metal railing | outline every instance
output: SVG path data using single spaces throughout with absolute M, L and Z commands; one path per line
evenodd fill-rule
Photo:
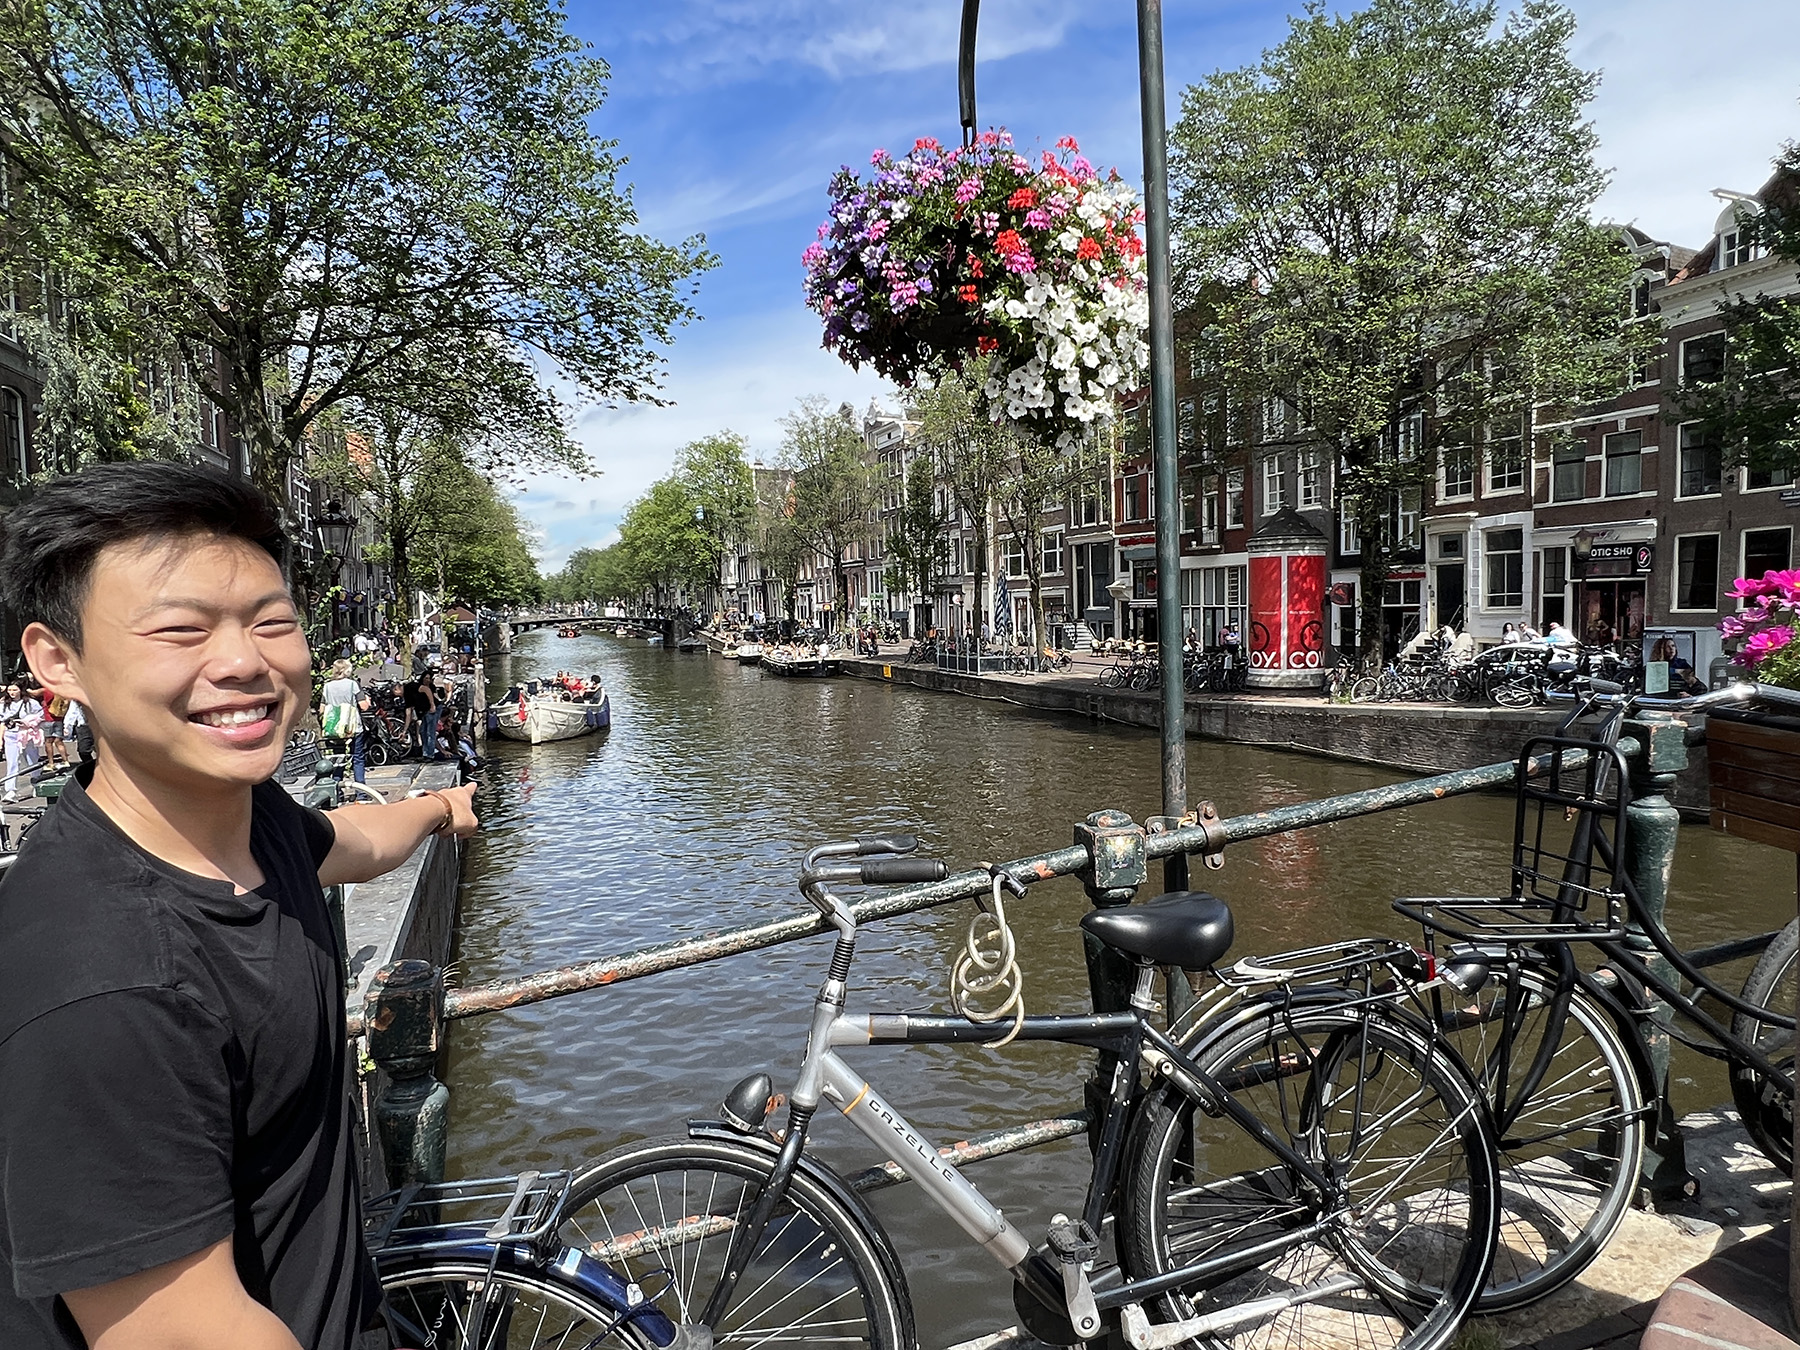
M 448 1090 L 432 1076 L 447 1021 L 512 1009 L 813 937 L 829 930 L 823 918 L 808 913 L 617 953 L 550 970 L 448 991 L 441 971 L 426 962 L 406 959 L 383 968 L 374 978 L 362 1015 L 349 1018 L 349 1035 L 367 1035 L 371 1059 L 388 1077 L 374 1104 L 376 1128 L 391 1184 L 440 1181 L 444 1175 Z M 1122 812 L 1103 809 L 1075 826 L 1072 845 L 1001 864 L 1001 869 L 1026 886 L 1061 877 L 1078 877 L 1096 906 L 1127 905 L 1147 882 L 1152 860 L 1198 856 L 1210 867 L 1222 866 L 1224 849 L 1234 844 L 1513 785 L 1518 766 L 1506 761 L 1227 818 L 1217 818 L 1208 802 L 1180 823 L 1157 817 L 1141 825 Z M 1641 887 L 1645 907 L 1660 920 L 1680 817 L 1665 795 L 1687 758 L 1684 723 L 1651 714 L 1632 724 L 1620 747 L 1632 764 L 1627 858 L 1634 877 L 1663 879 Z M 869 896 L 850 906 L 860 925 L 986 894 L 994 883 L 990 871 L 973 868 L 936 882 Z M 953 1166 L 1080 1133 L 1090 1117 L 1080 1112 L 995 1130 L 950 1150 Z M 1126 1006 L 1129 972 L 1121 968 L 1091 970 L 1099 1010 Z M 876 1188 L 902 1180 L 892 1169 L 877 1169 L 853 1179 L 862 1188 Z M 1668 1044 L 1648 1038 L 1659 1075 L 1666 1085 Z M 1755 949 L 1766 937 L 1731 943 L 1733 956 Z M 1533 776 L 1550 768 L 1545 756 L 1529 763 Z

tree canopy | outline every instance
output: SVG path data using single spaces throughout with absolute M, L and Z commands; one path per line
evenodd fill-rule
M 1379 0 L 1341 17 L 1315 0 L 1256 66 L 1218 73 L 1187 90 L 1172 141 L 1177 267 L 1185 299 L 1213 319 L 1199 339 L 1235 393 L 1288 406 L 1266 439 L 1325 442 L 1344 464 L 1340 481 L 1362 530 L 1364 595 L 1377 594 L 1396 540 L 1391 510 L 1395 494 L 1428 478 L 1441 450 L 1516 459 L 1532 407 L 1566 405 L 1617 390 L 1656 335 L 1620 321 L 1635 262 L 1614 231 L 1594 225 L 1589 213 L 1604 183 L 1584 109 L 1598 82 L 1568 55 L 1575 24 L 1567 10 L 1546 0 L 1528 0 L 1503 20 L 1486 0 Z M 1364 604 L 1364 647 L 1379 644 L 1379 606 Z
M 834 607 L 842 621 L 848 620 L 848 596 L 843 554 L 851 545 L 865 541 L 873 531 L 869 518 L 875 502 L 874 485 L 864 440 L 848 404 L 832 409 L 822 397 L 803 398 L 797 410 L 781 420 L 784 430 L 781 463 L 791 476 L 786 524 L 811 551 L 829 559 L 834 573 Z
M 562 386 L 589 400 L 655 400 L 661 345 L 690 317 L 693 278 L 713 261 L 698 238 L 669 246 L 641 233 L 613 144 L 593 137 L 587 121 L 602 105 L 608 71 L 565 31 L 561 8 L 525 0 L 351 0 L 326 8 L 268 0 L 39 0 L 0 8 L 0 149 L 20 180 L 13 213 L 26 253 L 60 280 L 59 300 L 129 355 L 173 347 L 206 398 L 233 417 L 254 452 L 257 480 L 278 492 L 309 429 L 326 412 L 398 409 L 462 438 L 513 435 L 581 463 L 563 432 Z

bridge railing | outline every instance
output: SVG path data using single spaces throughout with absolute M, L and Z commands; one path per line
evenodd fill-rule
M 554 969 L 447 991 L 442 971 L 421 960 L 398 961 L 377 973 L 360 1016 L 350 1017 L 349 1035 L 367 1035 L 370 1056 L 386 1077 L 373 1114 L 390 1183 L 441 1181 L 446 1166 L 448 1090 L 432 1076 L 448 1021 L 486 1015 L 810 938 L 830 931 L 821 917 L 808 913 L 620 952 Z M 1148 882 L 1153 860 L 1197 857 L 1216 867 L 1230 845 L 1513 785 L 1518 767 L 1503 762 L 1221 819 L 1204 803 L 1191 823 L 1136 822 L 1123 812 L 1102 810 L 1075 825 L 1071 845 L 1002 864 L 1001 869 L 1026 887 L 1060 877 L 1078 877 L 1093 905 L 1127 905 Z M 1626 860 L 1647 911 L 1661 919 L 1680 818 L 1666 795 L 1687 757 L 1683 723 L 1655 715 L 1629 724 L 1621 746 L 1632 765 Z M 850 905 L 859 925 L 929 909 L 987 893 L 993 875 L 973 868 L 939 882 L 870 895 Z M 1072 1135 L 1086 1128 L 1087 1114 L 1075 1114 L 1011 1126 L 960 1144 L 949 1156 L 953 1166 Z M 1128 971 L 1095 969 L 1096 1005 L 1126 1006 Z M 1676 1140 L 1650 1152 L 1659 1161 L 1658 1189 L 1671 1188 L 1670 1169 L 1686 1179 Z M 1660 1083 L 1667 1086 L 1667 1035 L 1646 1036 Z M 855 1179 L 865 1189 L 900 1181 L 897 1170 L 877 1168 Z M 1710 959 L 1727 959 L 1766 944 L 1768 937 L 1722 946 Z M 1540 774 L 1549 768 L 1548 757 L 1530 762 L 1529 773 Z

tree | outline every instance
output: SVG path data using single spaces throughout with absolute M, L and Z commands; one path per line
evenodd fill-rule
M 714 261 L 697 238 L 672 247 L 645 236 L 616 177 L 623 161 L 586 126 L 603 101 L 607 67 L 581 54 L 557 7 L 516 0 L 479 0 L 449 8 L 424 0 L 354 0 L 324 8 L 267 0 L 35 0 L 0 8 L 0 157 L 19 179 L 13 216 L 22 250 L 63 280 L 64 299 L 134 352 L 178 350 L 204 396 L 232 417 L 253 451 L 257 481 L 279 494 L 309 428 L 330 410 L 401 409 L 453 432 L 528 426 L 541 441 L 560 425 L 563 408 L 542 373 L 594 400 L 655 399 L 659 347 L 691 316 L 691 279 Z M 477 404 L 458 402 L 456 377 L 485 392 Z
M 790 629 L 797 623 L 796 611 L 798 582 L 806 559 L 814 552 L 794 520 L 795 506 L 792 474 L 778 470 L 765 472 L 757 481 L 756 554 L 767 576 L 776 582 L 782 593 L 782 604 Z
M 1043 598 L 1044 555 L 1041 528 L 1044 515 L 1069 500 L 1082 485 L 1093 480 L 1096 472 L 1090 449 L 1072 455 L 1034 434 L 1029 424 L 1014 424 L 1006 437 L 1010 450 L 1006 471 L 996 496 L 1000 516 L 1020 552 L 1030 592 L 1034 648 L 1042 648 L 1048 639 Z
M 702 533 L 709 542 L 710 556 L 707 590 L 717 586 L 727 545 L 747 537 L 755 521 L 756 505 L 752 475 L 746 457 L 747 439 L 727 430 L 683 446 L 678 458 L 676 473 L 695 504 Z
M 1363 650 L 1381 646 L 1380 594 L 1397 540 L 1396 496 L 1421 490 L 1442 453 L 1505 457 L 1514 469 L 1534 405 L 1558 409 L 1617 390 L 1656 335 L 1620 321 L 1634 263 L 1613 232 L 1592 225 L 1588 216 L 1605 179 L 1593 163 L 1594 133 L 1582 114 L 1598 80 L 1570 60 L 1571 15 L 1548 0 L 1528 0 L 1497 28 L 1495 5 L 1467 0 L 1381 0 L 1341 18 L 1314 0 L 1257 67 L 1219 73 L 1186 91 L 1172 144 L 1178 265 L 1186 301 L 1216 313 L 1205 338 L 1233 393 L 1255 401 L 1280 400 L 1342 466 L 1338 489 L 1362 536 Z
M 677 590 L 705 584 L 710 564 L 715 582 L 717 574 L 713 542 L 697 518 L 696 500 L 680 477 L 672 476 L 655 482 L 647 493 L 629 506 L 620 525 L 620 544 L 627 576 L 636 581 L 638 592 L 649 590 L 653 603 L 660 605 L 673 599 Z
M 922 636 L 932 624 L 932 597 L 944 568 L 949 516 L 939 507 L 934 456 L 927 452 L 914 454 L 905 471 L 902 500 L 888 542 L 889 563 L 885 573 L 889 592 L 909 592 L 914 598 L 914 636 Z
M 592 602 L 634 599 L 636 592 L 621 546 L 615 544 L 602 549 L 585 548 L 574 551 L 561 570 L 546 582 L 546 594 L 553 600 L 567 603 Z
M 847 403 L 832 411 L 821 397 L 802 398 L 799 409 L 781 420 L 784 432 L 782 451 L 783 465 L 791 473 L 791 528 L 812 551 L 829 559 L 834 579 L 833 609 L 842 625 L 848 623 L 848 596 L 844 554 L 851 546 L 867 539 L 871 529 L 869 518 L 874 505 L 874 487 L 864 441 L 854 421 L 855 413 Z
M 488 479 L 465 464 L 455 461 L 442 468 L 440 490 L 457 503 L 457 510 L 434 515 L 432 529 L 419 537 L 418 552 L 422 565 L 435 575 L 440 600 L 458 599 L 473 605 L 517 605 L 537 599 L 543 586 L 516 507 L 504 500 Z
M 976 633 L 980 632 L 980 617 L 988 612 L 984 591 L 991 537 L 991 515 L 995 496 L 1005 472 L 1008 453 L 1006 433 L 990 419 L 983 390 L 987 382 L 987 359 L 977 359 L 961 371 L 945 370 L 935 374 L 931 387 L 916 394 L 921 440 L 936 454 L 939 470 L 958 509 L 972 524 L 975 535 L 975 597 Z
M 1761 471 L 1800 473 L 1800 296 L 1737 295 L 1719 308 L 1725 327 L 1720 366 L 1716 379 L 1694 380 L 1684 370 L 1673 399 L 1683 416 L 1697 420 L 1719 445 L 1726 462 Z M 1789 262 L 1800 265 L 1800 144 L 1790 143 L 1776 162 L 1777 177 L 1760 214 L 1741 213 L 1739 221 L 1741 239 Z

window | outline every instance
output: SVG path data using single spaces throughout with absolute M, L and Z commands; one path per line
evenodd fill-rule
M 1315 509 L 1325 506 L 1322 453 L 1316 449 L 1308 449 L 1298 452 L 1298 465 L 1297 484 L 1298 506 L 1302 509 Z
M 1791 534 L 1789 526 L 1744 532 L 1742 537 L 1743 577 L 1760 578 L 1767 572 L 1784 570 L 1789 567 Z
M 1795 481 L 1795 472 L 1791 469 L 1746 469 L 1745 490 L 1758 490 L 1791 487 Z
M 1262 462 L 1262 513 L 1266 515 L 1276 513 L 1287 505 L 1284 457 L 1279 455 L 1269 455 Z
M 1344 503 L 1340 512 L 1339 525 L 1339 551 L 1341 555 L 1351 556 L 1360 555 L 1360 533 L 1358 523 L 1353 511 L 1354 503 Z
M 1722 487 L 1722 456 L 1718 441 L 1695 422 L 1681 426 L 1679 434 L 1679 497 L 1689 497 L 1720 494 Z
M 1014 579 L 1023 578 L 1026 574 L 1026 565 L 1022 541 L 1015 536 L 1002 541 L 1002 564 L 1006 577 Z
M 1103 523 L 1105 519 L 1102 495 L 1094 484 L 1087 484 L 1081 490 L 1078 511 L 1078 519 L 1081 526 L 1093 526 Z
M 1265 442 L 1276 442 L 1286 440 L 1288 431 L 1287 403 L 1278 395 L 1269 395 L 1264 399 L 1262 414 L 1263 438 Z
M 1422 544 L 1421 523 L 1422 488 L 1417 485 L 1400 489 L 1394 494 L 1389 521 L 1389 529 L 1394 548 L 1401 549 L 1417 549 Z
M 1440 500 L 1461 500 L 1472 499 L 1475 489 L 1475 464 L 1472 446 L 1462 445 L 1442 450 L 1440 461 Z
M 1144 520 L 1144 493 L 1145 477 L 1141 475 L 1130 475 L 1124 479 L 1122 484 L 1124 497 L 1123 510 L 1123 519 L 1129 523 Z
M 1553 448 L 1552 485 L 1552 500 L 1558 502 L 1581 500 L 1586 494 L 1586 444 L 1573 440 L 1561 440 Z
M 1676 546 L 1676 565 L 1674 610 L 1688 610 L 1715 611 L 1718 606 L 1719 536 L 1715 534 L 1677 537 Z
M 1063 535 L 1061 531 L 1047 531 L 1043 533 L 1042 574 L 1048 576 L 1061 574 L 1063 570 Z
M 1202 613 L 1199 634 L 1206 646 L 1220 646 L 1220 636 L 1227 626 L 1237 626 L 1242 637 L 1244 626 L 1245 584 L 1246 570 L 1244 566 L 1200 568 Z
M 1523 542 L 1522 529 L 1489 530 L 1485 537 L 1485 607 L 1491 609 L 1515 609 L 1523 606 Z
M 1647 318 L 1651 312 L 1651 286 L 1655 274 L 1640 272 L 1634 277 L 1630 287 L 1629 308 L 1629 317 L 1633 319 Z
M 1195 400 L 1190 397 L 1181 400 L 1178 406 L 1177 427 L 1177 445 L 1184 447 L 1191 447 L 1195 445 Z
M 1182 533 L 1193 533 L 1197 527 L 1195 500 L 1191 482 L 1185 482 L 1180 485 L 1180 529 Z
M 1241 467 L 1229 470 L 1226 476 L 1226 524 L 1228 528 L 1241 528 L 1245 522 L 1245 507 L 1244 502 L 1245 484 L 1244 471 Z
M 1438 536 L 1438 551 L 1437 556 L 1441 559 L 1461 559 L 1464 555 L 1464 536 L 1460 534 L 1447 534 Z
M 1203 479 L 1200 487 L 1201 545 L 1217 545 L 1220 541 L 1220 512 L 1219 477 L 1215 475 Z
M 1486 429 L 1487 459 L 1487 492 L 1491 494 L 1518 491 L 1524 489 L 1525 463 L 1522 431 L 1520 422 L 1489 423 Z
M 1545 626 L 1552 621 L 1567 623 L 1566 598 L 1568 575 L 1568 549 L 1559 547 L 1542 550 L 1539 554 L 1541 605 L 1539 620 Z
M 1681 378 L 1684 383 L 1703 383 L 1715 381 L 1722 375 L 1725 355 L 1725 336 L 1722 332 L 1684 340 L 1681 345 Z
M 1641 490 L 1641 462 L 1642 434 L 1638 430 L 1605 435 L 1603 443 L 1605 466 L 1605 496 L 1634 495 Z
M 1420 452 L 1423 442 L 1423 413 L 1414 412 L 1401 419 L 1397 427 L 1397 458 L 1402 462 L 1408 462 L 1416 458 Z
M 1717 270 L 1735 267 L 1753 260 L 1757 253 L 1756 247 L 1748 232 L 1740 228 L 1728 231 L 1720 235 L 1718 255 L 1719 263 Z
M 0 385 L 0 469 L 13 481 L 22 482 L 28 475 L 23 415 L 23 399 L 18 391 L 10 387 Z

